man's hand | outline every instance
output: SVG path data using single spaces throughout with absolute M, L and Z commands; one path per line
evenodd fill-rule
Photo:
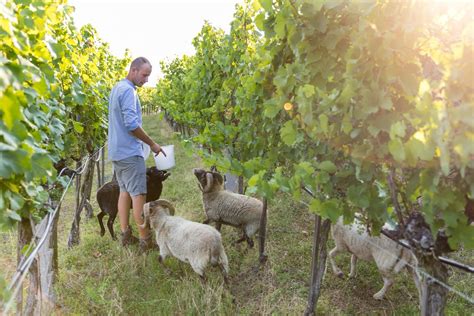
M 157 156 L 161 151 L 166 158 L 167 155 L 166 154 L 161 147 L 161 146 L 155 143 L 154 145 L 150 147 L 151 151 L 152 151 L 156 154 L 154 155 Z

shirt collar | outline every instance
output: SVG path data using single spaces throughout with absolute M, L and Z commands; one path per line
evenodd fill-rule
M 129 79 L 125 78 L 124 81 L 128 83 L 128 84 L 136 90 L 136 88 L 134 84 Z

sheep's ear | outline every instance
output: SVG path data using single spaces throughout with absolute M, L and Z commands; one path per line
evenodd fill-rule
M 204 174 L 206 173 L 206 171 L 202 169 L 198 168 L 194 168 L 193 171 L 194 175 L 199 178 Z
M 204 187 L 203 186 L 202 191 L 206 193 L 209 192 L 213 185 L 213 178 L 214 178 L 212 173 L 208 172 L 205 175 L 206 179 L 206 183 Z M 200 181 L 202 184 L 201 180 Z
M 217 179 L 217 180 L 220 185 L 224 183 L 224 180 L 221 174 L 216 172 L 214 172 L 213 175 L 214 178 Z

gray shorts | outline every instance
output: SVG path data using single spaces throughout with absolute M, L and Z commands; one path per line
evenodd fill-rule
M 131 196 L 135 196 L 147 193 L 146 180 L 146 167 L 145 162 L 143 157 L 139 156 L 133 156 L 131 157 L 117 161 L 112 161 L 119 185 L 120 189 L 120 192 L 128 192 Z

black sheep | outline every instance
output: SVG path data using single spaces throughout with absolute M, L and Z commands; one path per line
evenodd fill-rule
M 111 181 L 103 185 L 97 192 L 97 201 L 101 210 L 101 211 L 97 216 L 101 230 L 101 236 L 105 235 L 105 229 L 102 220 L 105 215 L 108 214 L 109 218 L 107 222 L 107 226 L 113 239 L 116 240 L 113 228 L 113 225 L 118 212 L 118 202 L 120 191 L 119 185 L 114 176 Z M 147 189 L 146 202 L 154 201 L 160 198 L 163 186 L 162 182 L 166 180 L 170 174 L 165 171 L 158 170 L 156 167 L 151 167 L 146 170 L 147 184 Z

